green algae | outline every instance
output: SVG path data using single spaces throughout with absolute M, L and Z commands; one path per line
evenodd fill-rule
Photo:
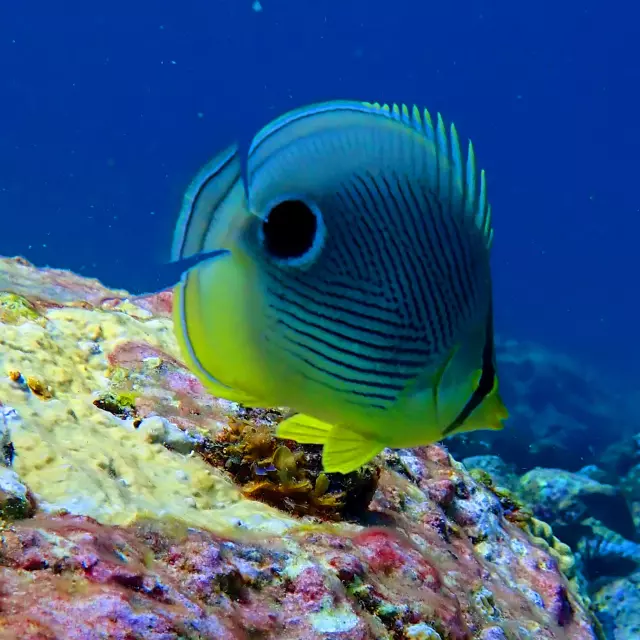
M 33 321 L 42 318 L 33 305 L 25 298 L 19 295 L 8 292 L 0 292 L 0 322 L 7 324 L 19 325 L 29 321 Z
M 20 497 L 13 497 L 13 496 L 6 499 L 0 506 L 0 521 L 12 521 L 25 519 L 31 517 L 34 512 L 33 505 L 29 503 L 29 501 Z
M 495 485 L 489 473 L 482 469 L 474 468 L 468 472 L 474 480 L 484 486 L 496 496 L 500 502 L 505 518 L 512 522 L 526 527 L 533 517 L 533 513 L 530 508 L 511 491 L 508 489 Z
M 124 392 L 108 391 L 100 396 L 98 399 L 94 400 L 93 404 L 100 409 L 108 412 L 119 417 L 126 418 L 134 417 L 136 412 L 136 407 L 135 405 L 138 394 L 131 392 Z

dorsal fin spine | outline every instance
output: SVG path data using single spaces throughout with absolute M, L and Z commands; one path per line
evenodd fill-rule
M 486 232 L 487 214 L 486 180 L 485 175 L 485 171 L 481 169 L 480 178 L 480 191 L 477 211 L 478 219 L 478 227 Z
M 424 130 L 422 121 L 418 107 L 415 104 L 412 109 L 412 126 L 417 130 L 424 134 Z
M 480 170 L 479 181 L 474 149 L 471 140 L 468 144 L 466 166 L 464 166 L 458 133 L 455 125 L 451 123 L 448 137 L 443 118 L 440 113 L 436 114 L 435 125 L 428 110 L 424 108 L 422 116 L 416 104 L 410 109 L 405 105 L 363 102 L 365 106 L 384 112 L 390 117 L 409 126 L 423 135 L 434 147 L 435 157 L 435 173 L 438 192 L 444 196 L 452 208 L 462 207 L 469 220 L 483 233 L 487 247 L 491 246 L 493 235 L 491 208 L 487 200 L 486 179 L 484 170 Z M 449 168 L 447 181 L 445 167 Z
M 477 177 L 476 168 L 475 155 L 472 143 L 469 140 L 467 156 L 466 177 L 466 195 L 465 210 L 468 215 L 474 215 L 477 210 L 477 186 L 476 181 Z
M 454 123 L 450 124 L 450 151 L 452 163 L 452 167 L 450 180 L 451 184 L 451 189 L 450 193 L 452 200 L 452 207 L 457 208 L 464 207 L 465 203 L 466 189 L 466 183 L 464 179 L 461 153 L 458 134 Z
M 449 148 L 444 122 L 439 111 L 437 114 L 437 126 L 436 133 L 438 162 L 437 160 L 437 175 L 438 193 L 446 195 L 446 201 L 451 205 L 450 181 L 445 182 L 445 173 L 443 170 L 445 163 L 448 164 L 449 152 Z

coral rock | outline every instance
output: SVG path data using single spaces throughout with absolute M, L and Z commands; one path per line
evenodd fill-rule
M 350 475 L 321 473 L 319 448 L 273 439 L 273 428 L 282 411 L 248 409 L 211 397 L 181 362 L 169 318 L 170 294 L 137 300 L 65 272 L 35 269 L 21 260 L 0 260 L 0 289 L 25 298 L 28 312 L 0 326 L 0 401 L 4 403 L 3 460 L 9 466 L 4 479 L 33 506 L 19 520 L 4 523 L 0 543 L 0 638 L 94 640 L 109 638 L 128 640 L 403 640 L 596 639 L 592 617 L 551 552 L 519 525 L 505 518 L 504 498 L 474 478 L 439 445 L 382 453 L 378 462 Z M 31 376 L 42 386 L 27 384 Z

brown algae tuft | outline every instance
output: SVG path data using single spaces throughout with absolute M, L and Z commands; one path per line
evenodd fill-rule
M 53 391 L 51 387 L 39 379 L 33 376 L 28 376 L 26 379 L 26 383 L 29 388 L 33 394 L 44 400 L 50 400 L 53 396 Z
M 355 472 L 346 475 L 322 472 L 321 445 L 302 445 L 289 440 L 281 440 L 275 437 L 275 423 L 284 417 L 276 411 L 260 412 L 251 408 L 246 414 L 250 419 L 238 416 L 230 417 L 228 425 L 213 439 L 204 439 L 195 449 L 211 465 L 223 468 L 231 474 L 245 496 L 254 499 L 299 516 L 313 516 L 328 520 L 356 518 L 365 512 L 377 486 L 379 470 L 372 465 L 367 465 Z

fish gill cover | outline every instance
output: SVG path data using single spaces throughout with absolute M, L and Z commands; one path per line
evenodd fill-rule
M 0 255 L 0 272 L 0 639 L 163 639 L 563 639 L 640 637 L 640 449 L 636 276 L 640 202 L 634 189 L 640 100 L 636 9 L 631 4 L 616 11 L 594 0 L 530 5 L 510 2 L 408 3 L 248 0 L 82 3 L 33 1 L 0 7 L 0 52 L 3 62 L 0 150 Z M 464 148 L 470 136 L 487 177 L 496 235 L 491 258 L 500 391 L 510 415 L 503 430 L 465 433 L 425 447 L 386 450 L 349 475 L 323 472 L 321 447 L 275 438 L 276 426 L 289 414 L 286 407 L 248 407 L 214 397 L 184 363 L 172 328 L 172 291 L 136 298 L 148 285 L 158 286 L 183 192 L 200 165 L 237 139 L 244 154 L 254 132 L 278 115 L 306 104 L 343 97 L 379 102 L 416 104 L 455 122 Z

